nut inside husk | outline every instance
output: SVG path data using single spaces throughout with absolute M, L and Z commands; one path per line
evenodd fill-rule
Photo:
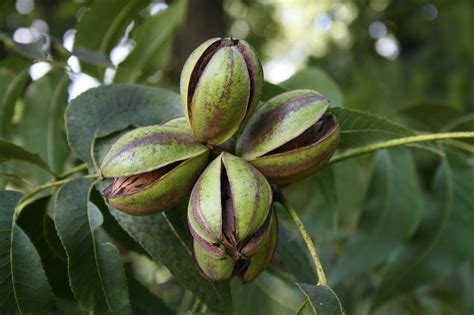
M 202 243 L 199 239 L 195 239 L 193 243 L 193 256 L 199 272 L 206 278 L 212 281 L 223 281 L 228 280 L 233 276 L 238 276 L 242 282 L 251 282 L 264 270 L 273 257 L 276 248 L 277 236 L 277 221 L 276 214 L 272 211 L 269 215 L 265 223 L 256 235 L 243 246 L 244 251 L 248 252 L 242 256 L 242 254 L 235 256 L 227 251 L 227 246 L 225 251 L 217 252 L 209 251 L 207 243 Z M 254 238 L 259 238 L 257 243 Z
M 114 178 L 112 184 L 107 187 L 104 191 L 104 195 L 108 200 L 113 199 L 118 197 L 122 197 L 131 195 L 148 188 L 165 175 L 182 163 L 183 162 L 179 161 L 149 172 L 129 176 L 119 177 Z
M 338 125 L 334 118 L 333 114 L 327 111 L 318 121 L 306 130 L 301 134 L 288 142 L 283 144 L 275 149 L 263 155 L 264 156 L 270 156 L 287 152 L 299 149 L 315 144 L 331 135 L 338 127 Z
M 267 230 L 271 214 L 271 195 L 270 195 L 264 217 L 258 218 L 262 215 L 254 213 L 253 221 L 250 226 L 245 226 L 245 231 L 238 231 L 238 225 L 236 220 L 242 220 L 243 216 L 252 214 L 250 210 L 249 213 L 243 213 L 240 207 L 240 213 L 236 213 L 235 206 L 240 204 L 233 198 L 256 198 L 257 204 L 265 199 L 267 194 L 271 194 L 271 190 L 266 181 L 263 183 L 264 187 L 258 187 L 255 195 L 243 196 L 234 196 L 230 181 L 228 171 L 229 163 L 228 159 L 235 159 L 234 161 L 245 164 L 252 176 L 262 175 L 258 171 L 244 161 L 225 153 L 212 162 L 220 165 L 210 165 L 209 168 L 219 167 L 219 173 L 220 205 L 214 208 L 221 211 L 221 231 L 211 232 L 213 241 L 210 241 L 211 238 L 204 239 L 195 229 L 192 223 L 196 222 L 198 228 L 209 233 L 209 228 L 202 225 L 205 220 L 200 212 L 196 208 L 201 196 L 197 191 L 193 191 L 190 202 L 191 208 L 191 220 L 189 226 L 193 237 L 205 248 L 209 251 L 217 255 L 221 255 L 225 252 L 236 260 L 251 253 L 254 247 L 257 247 L 265 231 Z M 202 178 L 200 178 L 195 188 L 199 189 Z M 259 208 L 253 208 L 252 211 L 259 211 L 264 210 Z M 247 186 L 250 183 L 240 183 Z M 252 227 L 257 222 L 258 226 Z M 224 161 L 220 161 L 221 156 Z

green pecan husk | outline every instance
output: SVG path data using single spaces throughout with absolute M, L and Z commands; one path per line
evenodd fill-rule
M 162 211 L 176 205 L 192 188 L 195 181 L 208 162 L 209 151 L 207 147 L 194 140 L 189 130 L 172 126 L 155 125 L 135 129 L 122 136 L 110 149 L 102 162 L 101 173 L 104 178 L 112 178 L 113 182 L 104 192 L 107 201 L 116 209 L 133 214 L 145 214 Z
M 275 220 L 272 209 L 272 191 L 268 182 L 262 174 L 255 168 L 242 159 L 227 153 L 222 153 L 215 160 L 211 162 L 198 179 L 192 191 L 188 208 L 188 224 L 195 243 L 194 247 L 196 260 L 203 274 L 213 280 L 224 280 L 236 273 L 236 268 L 240 270 L 238 274 L 243 270 L 243 262 L 249 263 L 249 258 L 257 255 L 265 245 L 272 226 Z M 203 265 L 203 261 L 213 262 L 217 265 L 210 269 Z M 262 266 L 261 258 L 250 266 Z M 249 271 L 249 276 L 244 276 L 244 280 L 252 277 L 253 273 Z M 248 270 L 252 270 L 258 267 L 252 267 Z M 269 255 L 259 254 L 266 257 Z
M 263 73 L 261 64 L 253 48 L 246 41 L 229 38 L 214 38 L 203 43 L 188 57 L 181 74 L 180 87 L 183 109 L 192 130 L 194 137 L 199 141 L 215 145 L 225 142 L 238 130 L 240 126 L 253 112 L 260 98 L 263 81 Z
M 291 183 L 309 176 L 328 161 L 337 148 L 340 136 L 340 128 L 334 115 L 328 110 L 329 102 L 325 97 L 315 91 L 307 90 L 295 90 L 278 95 L 268 101 L 258 109 L 250 119 L 239 136 L 236 145 L 236 153 L 260 170 L 271 183 L 280 184 Z

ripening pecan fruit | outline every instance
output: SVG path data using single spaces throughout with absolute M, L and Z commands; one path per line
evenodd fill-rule
M 201 242 L 195 239 L 193 242 L 193 256 L 199 271 L 203 276 L 212 281 L 221 281 L 228 280 L 235 275 L 239 277 L 242 282 L 251 282 L 265 269 L 272 259 L 276 248 L 278 232 L 277 218 L 275 213 L 271 211 L 266 221 L 264 228 L 260 229 L 258 237 L 257 246 L 252 246 L 252 248 L 237 258 L 230 255 L 226 251 L 218 252 L 211 250 Z
M 205 42 L 192 52 L 185 64 L 181 74 L 180 87 L 183 109 L 190 125 L 194 136 L 199 141 L 215 145 L 225 142 L 238 130 L 242 122 L 248 118 L 254 110 L 260 97 L 263 80 L 263 73 L 261 64 L 254 50 L 246 41 L 229 38 L 215 38 Z
M 336 149 L 340 135 L 340 129 L 334 115 L 328 111 L 329 101 L 319 93 L 309 90 L 297 90 L 284 93 L 274 97 L 261 106 L 249 120 L 239 137 L 236 144 L 236 153 L 260 170 L 271 183 L 279 184 L 290 183 L 309 176 L 328 161 Z
M 194 239 L 207 251 L 221 256 L 224 252 L 236 261 L 252 253 L 262 240 L 264 232 L 268 227 L 272 201 L 272 193 L 270 185 L 265 178 L 259 171 L 242 159 L 227 153 L 222 153 L 206 168 L 197 181 L 192 191 L 188 208 L 188 224 Z
M 110 149 L 102 162 L 101 173 L 104 178 L 113 178 L 113 183 L 104 191 L 104 195 L 112 206 L 117 209 L 133 214 L 143 214 L 161 211 L 176 205 L 191 189 L 195 181 L 208 162 L 209 151 L 207 147 L 195 141 L 192 136 L 190 131 L 182 128 L 162 125 L 155 125 L 135 129 L 122 136 Z

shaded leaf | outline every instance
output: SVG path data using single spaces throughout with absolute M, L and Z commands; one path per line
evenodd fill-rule
M 187 200 L 183 200 L 179 205 L 162 213 L 154 214 L 143 216 L 133 216 L 109 207 L 110 212 L 116 219 L 121 227 L 137 242 L 142 246 L 153 260 L 167 267 L 179 283 L 191 291 L 207 305 L 211 310 L 222 313 L 228 313 L 231 306 L 231 300 L 228 283 L 213 283 L 202 277 L 196 269 L 190 248 L 191 244 L 191 236 L 188 229 L 186 210 Z M 98 184 L 100 190 L 105 189 L 107 183 L 102 182 Z M 110 143 L 101 143 L 105 146 L 110 145 Z
M 266 101 L 275 96 L 279 94 L 283 93 L 287 91 L 288 90 L 280 86 L 264 81 L 263 83 L 261 101 Z
M 45 312 L 54 310 L 54 298 L 50 287 L 44 272 L 38 253 L 29 238 L 19 226 L 14 223 L 14 218 L 15 208 L 22 196 L 21 193 L 10 191 L 0 191 L 0 203 L 1 207 L 0 216 L 0 312 L 5 314 L 20 313 L 32 313 L 42 309 Z
M 118 67 L 114 82 L 124 82 L 133 83 L 141 81 L 152 74 L 163 68 L 170 55 L 174 34 L 184 21 L 187 4 L 186 0 L 177 0 L 171 4 L 168 8 L 147 19 L 134 30 L 133 38 L 137 44 L 130 54 L 127 57 Z
M 338 148 L 339 152 L 343 150 L 364 146 L 402 137 L 413 136 L 418 133 L 412 130 L 397 124 L 387 119 L 373 115 L 369 113 L 351 109 L 338 107 L 335 107 L 330 109 L 336 116 L 341 129 L 341 138 Z M 431 144 L 413 144 L 412 146 L 426 149 L 436 153 L 440 153 L 438 149 Z
M 0 39 L 5 45 L 7 47 L 15 51 L 21 55 L 27 58 L 35 60 L 46 60 L 48 56 L 48 52 L 45 48 L 46 37 L 44 35 L 40 37 L 37 41 L 30 43 L 19 43 L 10 38 L 9 36 L 4 33 L 0 32 Z
M 385 260 L 395 248 L 412 234 L 419 219 L 419 203 L 421 195 L 414 160 L 410 152 L 406 149 L 393 149 L 388 151 L 381 151 L 376 154 L 374 161 L 374 169 L 369 189 L 365 202 L 364 210 L 359 220 L 359 225 L 356 232 L 350 239 L 343 252 L 338 265 L 330 279 L 335 283 L 353 273 L 366 271 L 377 264 Z
M 110 208 L 112 214 L 123 228 L 144 248 L 155 261 L 166 266 L 175 277 L 177 281 L 190 290 L 206 304 L 211 310 L 222 313 L 227 313 L 231 303 L 228 284 L 224 283 L 212 283 L 202 277 L 194 266 L 194 263 L 190 249 L 191 242 L 185 216 L 185 208 L 182 204 L 181 207 L 172 208 L 163 213 L 144 216 L 132 216 Z
M 342 236 L 345 231 L 339 227 L 344 224 L 362 210 L 363 199 L 366 192 L 368 172 L 358 164 L 358 160 L 350 159 L 326 167 L 318 171 L 310 177 L 286 187 L 283 191 L 290 204 L 294 206 L 301 214 L 302 219 L 307 229 L 313 237 L 321 241 L 327 239 L 331 240 Z
M 112 65 L 109 56 L 112 48 L 116 46 L 125 32 L 126 27 L 131 23 L 141 10 L 150 3 L 150 0 L 95 0 L 88 10 L 76 26 L 77 31 L 75 37 L 73 52 L 80 60 L 90 64 L 81 63 L 81 70 L 86 73 L 101 78 L 104 72 L 103 68 Z
M 53 253 L 60 259 L 65 262 L 67 261 L 67 257 L 66 252 L 57 233 L 56 228 L 54 224 L 54 218 L 49 214 L 44 218 L 43 225 L 45 237 L 50 248 Z
M 472 197 L 474 178 L 474 172 L 472 163 L 449 152 L 447 158 L 440 167 L 435 177 L 432 195 L 423 215 L 420 226 L 413 238 L 399 250 L 393 260 L 387 268 L 384 274 L 374 302 L 373 307 L 377 307 L 387 300 L 407 291 L 427 283 L 432 282 L 446 276 L 467 259 L 474 257 L 474 248 L 470 242 L 474 237 L 474 201 Z
M 0 162 L 3 161 L 15 160 L 25 162 L 31 163 L 45 170 L 54 175 L 53 171 L 52 171 L 47 163 L 37 154 L 32 153 L 26 150 L 21 147 L 0 138 Z
M 297 285 L 303 293 L 307 296 L 309 304 L 310 304 L 315 314 L 320 315 L 341 315 L 346 314 L 343 307 L 334 291 L 330 287 L 323 285 L 314 285 L 301 283 L 297 283 Z
M 96 244 L 98 268 L 100 273 L 103 297 L 98 298 L 97 305 L 95 311 L 99 314 L 111 313 L 114 314 L 132 314 L 132 312 L 125 272 L 121 257 L 116 247 L 110 243 Z M 96 209 L 94 210 L 98 212 L 100 210 Z
M 143 315 L 155 315 L 153 314 L 167 315 L 176 314 L 170 310 L 163 301 L 160 300 L 157 296 L 153 294 L 146 288 L 142 285 L 134 278 L 131 275 L 127 274 L 128 289 L 130 293 L 130 297 L 132 305 L 133 313 Z
M 119 84 L 108 86 L 104 86 L 89 90 L 72 101 L 66 111 L 66 119 L 67 137 L 71 150 L 82 160 L 87 162 L 91 168 L 93 164 L 91 154 L 91 147 L 95 137 L 102 137 L 132 125 L 140 126 L 160 123 L 168 118 L 181 115 L 181 105 L 179 95 L 167 90 L 137 85 L 130 85 Z
M 69 81 L 67 74 L 60 70 L 52 70 L 40 79 L 30 84 L 25 94 L 25 108 L 19 123 L 18 132 L 25 148 L 34 152 L 38 152 L 43 159 L 47 161 L 53 170 L 57 172 L 62 172 L 68 152 L 67 143 L 65 137 L 63 126 L 63 116 L 67 103 L 67 97 Z
M 303 303 L 299 309 L 298 310 L 296 314 L 297 315 L 304 315 L 306 312 L 307 307 L 309 303 L 308 300 L 309 299 L 305 299 Z
M 16 102 L 23 92 L 23 91 L 30 80 L 29 71 L 29 64 L 23 61 L 18 61 L 14 59 L 10 61 L 19 65 L 20 69 L 13 71 L 7 71 L 9 70 L 3 62 L 0 66 L 0 117 L 1 121 L 0 136 L 6 139 L 10 139 L 11 126 Z
M 256 280 L 251 283 L 245 284 L 240 283 L 239 279 L 234 279 L 231 284 L 232 286 L 232 293 L 234 305 L 232 314 L 236 315 L 259 314 L 286 315 L 295 314 L 299 308 L 304 297 L 298 289 L 294 285 L 283 281 L 267 272 L 263 272 Z
M 92 189 L 90 197 L 90 201 L 97 206 L 101 213 L 103 217 L 103 221 L 102 227 L 105 231 L 114 241 L 127 248 L 140 254 L 147 255 L 146 251 L 125 231 L 122 228 L 118 223 L 116 219 L 112 216 L 103 198 L 97 190 L 98 189 Z
M 46 237 L 46 231 L 48 223 L 51 221 L 46 212 L 48 203 L 50 199 L 48 196 L 35 201 L 23 208 L 17 220 L 17 223 L 29 237 L 38 252 L 47 277 L 54 293 L 57 296 L 68 299 L 74 299 L 69 284 L 69 280 L 67 274 L 67 265 L 65 260 L 63 260 L 54 253 Z
M 296 235 L 291 233 L 285 229 L 283 225 L 279 225 L 279 231 L 277 249 L 276 254 L 280 257 L 287 268 L 294 276 L 297 282 L 308 282 L 315 281 L 317 277 L 305 251 L 297 241 L 296 239 Z
M 102 313 L 107 312 L 121 314 L 131 314 L 131 308 L 129 300 L 125 274 L 118 250 L 111 244 L 98 242 L 95 232 L 102 223 L 103 219 L 100 212 L 92 203 L 88 202 L 90 190 L 93 182 L 88 179 L 78 178 L 66 183 L 58 192 L 55 204 L 55 224 L 60 238 L 66 251 L 68 259 L 68 269 L 71 287 L 76 298 L 82 306 L 89 309 L 96 305 L 96 311 Z
M 344 102 L 342 93 L 336 82 L 325 72 L 323 70 L 316 67 L 306 67 L 296 73 L 291 77 L 287 80 L 279 84 L 281 86 L 289 90 L 296 89 L 310 89 L 315 90 L 319 92 L 328 98 L 332 103 L 332 104 L 342 106 Z
M 423 102 L 408 106 L 396 112 L 398 118 L 402 120 L 404 124 L 418 130 L 433 131 L 438 131 L 448 123 L 460 117 L 461 113 L 453 107 L 435 103 Z

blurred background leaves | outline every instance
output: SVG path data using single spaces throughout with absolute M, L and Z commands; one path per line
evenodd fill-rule
M 97 94 L 92 100 L 107 99 L 103 104 L 87 103 L 82 99 L 75 108 L 81 118 L 94 108 L 101 112 L 93 118 L 101 121 L 91 126 L 76 120 L 77 130 L 88 135 L 80 151 L 72 152 L 67 147 L 64 113 L 67 104 L 89 88 L 116 83 L 137 83 L 177 91 L 180 71 L 188 54 L 203 41 L 211 37 L 230 36 L 247 40 L 256 48 L 262 60 L 266 79 L 264 100 L 287 89 L 313 88 L 328 96 L 334 105 L 345 107 L 333 109 L 344 127 L 340 150 L 425 131 L 429 132 L 472 131 L 474 123 L 474 59 L 472 1 L 422 0 L 322 0 L 249 0 L 169 1 L 147 0 L 114 1 L 108 0 L 8 0 L 0 3 L 0 160 L 0 187 L 27 192 L 53 177 L 51 173 L 60 174 L 97 154 L 122 129 L 179 114 L 178 99 L 172 92 L 141 87 L 118 86 L 90 91 Z M 299 212 L 317 245 L 331 284 L 348 314 L 468 314 L 474 313 L 474 255 L 472 251 L 474 172 L 474 142 L 453 140 L 445 143 L 460 150 L 430 144 L 400 149 L 392 149 L 330 165 L 308 179 L 283 189 L 289 200 Z M 95 240 L 107 257 L 118 257 L 115 248 L 106 248 L 105 242 L 113 242 L 124 262 L 132 310 L 151 315 L 156 308 L 167 312 L 208 311 L 201 299 L 209 298 L 204 291 L 199 299 L 170 273 L 171 259 L 151 259 L 165 254 L 150 249 L 150 239 L 131 238 L 121 227 L 124 218 L 114 212 L 110 213 L 94 189 L 92 194 L 105 222 L 96 228 L 105 239 Z M 282 209 L 276 209 L 280 214 L 280 242 L 276 257 L 269 269 L 254 283 L 246 286 L 231 282 L 234 313 L 293 314 L 297 311 L 312 313 L 312 304 L 301 307 L 306 297 L 294 283 L 310 283 L 315 278 L 301 238 Z M 49 268 L 66 269 L 65 254 L 53 224 L 55 189 L 46 189 L 32 198 L 13 227 L 24 245 L 36 248 L 34 265 L 42 264 L 56 300 L 56 309 L 69 313 L 80 312 L 71 292 L 62 289 L 67 279 L 53 274 Z M 183 218 L 154 218 L 156 224 L 179 225 Z M 160 98 L 167 111 L 148 109 L 154 98 Z M 133 117 L 119 111 L 138 109 Z M 41 228 L 30 225 L 31 220 L 44 222 Z M 115 90 L 116 102 L 108 93 Z M 38 273 L 44 287 L 44 274 Z

